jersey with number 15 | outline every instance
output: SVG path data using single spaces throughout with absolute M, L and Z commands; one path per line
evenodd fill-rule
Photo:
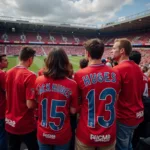
M 87 67 L 84 69 L 80 70 L 76 73 L 74 78 L 77 83 L 78 84 L 81 91 L 81 102 L 82 106 L 80 114 L 80 118 L 77 129 L 76 135 L 79 140 L 83 143 L 89 146 L 99 147 L 101 146 L 105 146 L 109 145 L 115 141 L 116 137 L 116 122 L 115 103 L 118 92 L 119 94 L 120 88 L 120 77 L 118 73 L 111 68 L 102 64 L 98 64 L 100 65 L 91 65 Z
M 48 78 L 43 75 L 36 79 L 35 85 L 36 91 L 36 95 L 38 102 L 38 110 L 39 112 L 38 119 L 37 136 L 39 141 L 44 144 L 61 145 L 68 143 L 71 138 L 72 132 L 71 134 L 70 117 L 70 107 L 75 108 L 75 110 L 78 106 L 78 93 L 77 84 L 75 81 L 68 78 L 61 79 L 57 80 L 53 80 L 52 78 Z

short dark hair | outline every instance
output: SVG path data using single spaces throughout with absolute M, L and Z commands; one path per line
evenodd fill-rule
M 46 72 L 45 70 L 44 74 L 46 77 L 50 77 L 54 79 L 62 79 L 69 76 L 70 74 L 71 69 L 70 67 L 70 63 L 67 55 L 63 49 L 61 48 L 56 48 L 58 47 L 54 48 L 53 47 L 52 51 L 50 51 L 48 55 L 45 63 L 46 67 Z
M 89 53 L 92 59 L 100 59 L 102 56 L 104 52 L 104 44 L 101 40 L 97 39 L 91 39 L 87 41 L 82 45 L 85 47 L 85 48 Z
M 35 56 L 36 51 L 31 47 L 23 47 L 21 51 L 20 52 L 19 57 L 21 61 L 26 61 L 30 58 Z
M 129 56 L 132 50 L 132 46 L 130 41 L 126 38 L 119 38 L 121 39 L 116 39 L 115 42 L 119 42 L 120 44 L 119 49 L 124 48 L 125 52 L 126 55 Z
M 142 71 L 144 73 L 148 71 L 148 67 L 145 65 L 144 64 Z
M 88 66 L 88 61 L 89 63 L 88 59 L 84 58 L 83 58 L 81 59 L 80 60 L 80 68 L 82 69 Z
M 7 56 L 5 55 L 7 54 L 0 54 L 0 62 L 2 62 L 2 58 Z
M 131 52 L 129 56 L 129 59 L 134 61 L 135 63 L 139 65 L 141 61 L 141 53 L 135 50 Z
M 112 66 L 117 66 L 118 64 L 118 62 L 114 61 L 113 63 L 114 65 Z

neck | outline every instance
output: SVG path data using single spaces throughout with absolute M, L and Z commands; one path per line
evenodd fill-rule
M 89 60 L 89 65 L 100 64 L 101 64 L 101 60 L 99 59 L 92 59 L 94 60 Z
M 28 68 L 28 64 L 26 62 L 20 61 L 18 65 L 21 66 L 26 67 L 24 68 Z
M 119 65 L 122 61 L 126 61 L 130 59 L 129 58 L 128 56 L 121 56 L 119 60 L 118 59 L 118 63 Z

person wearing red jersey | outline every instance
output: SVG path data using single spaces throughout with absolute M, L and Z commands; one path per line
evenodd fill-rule
M 139 65 L 141 61 L 141 53 L 135 50 L 131 52 L 129 58 L 129 59 L 133 61 L 139 66 Z M 144 87 L 144 91 L 143 96 L 148 97 L 149 97 L 148 90 L 148 78 L 143 72 L 143 77 Z
M 86 55 L 89 61 L 89 66 L 76 72 L 74 78 L 78 85 L 81 92 L 81 104 L 82 106 L 80 111 L 80 115 L 79 122 L 77 126 L 76 137 L 76 150 L 95 150 L 96 148 L 102 150 L 115 150 L 116 132 L 116 125 L 115 104 L 117 96 L 120 90 L 120 77 L 118 73 L 111 68 L 101 63 L 101 58 L 103 54 L 104 50 L 104 45 L 102 41 L 98 39 L 91 39 L 84 43 L 84 46 L 86 50 Z
M 36 97 L 38 101 L 38 107 L 39 115 L 37 131 L 37 137 L 39 142 L 39 146 L 40 150 L 51 150 L 52 148 L 55 150 L 68 150 L 70 145 L 71 135 L 72 137 L 70 122 L 70 112 L 75 115 L 78 104 L 78 90 L 77 83 L 73 80 L 69 78 L 68 77 L 71 73 L 69 60 L 64 50 L 60 48 L 54 48 L 48 55 L 48 56 L 46 60 L 46 69 L 43 76 L 41 76 L 37 78 L 35 83 L 36 93 Z
M 0 54 L 0 150 L 7 150 L 7 141 L 5 127 L 5 108 L 6 104 L 5 89 L 5 72 L 2 70 L 5 68 L 7 68 L 8 64 L 8 62 L 7 58 L 5 54 Z
M 34 118 L 34 109 L 36 106 L 36 102 L 34 98 L 34 87 L 36 76 L 34 73 L 28 70 L 28 66 L 29 68 L 33 62 L 35 52 L 32 48 L 28 47 L 24 47 L 21 51 L 19 55 L 19 64 L 13 68 L 9 70 L 6 74 L 6 91 L 7 95 L 6 108 L 5 128 L 8 133 L 8 146 L 9 150 L 20 150 L 20 146 L 21 142 L 24 142 L 29 150 L 37 150 L 38 146 L 36 138 L 36 122 Z
M 143 99 L 143 103 L 145 107 L 144 108 L 145 112 L 144 113 L 144 120 L 135 130 L 133 135 L 133 139 L 132 142 L 133 148 L 136 148 L 137 147 L 137 143 L 139 142 L 140 137 L 147 137 L 147 132 L 149 129 L 148 130 L 149 126 L 148 128 L 149 120 L 148 122 L 149 118 L 149 114 L 150 106 L 149 108 L 150 103 L 150 99 L 148 99 L 148 78 L 143 72 L 143 78 L 144 86 L 145 90 L 144 88 Z M 139 65 L 141 61 L 141 53 L 137 51 L 135 51 L 135 50 L 131 52 L 129 58 L 129 59 L 134 61 L 137 65 Z M 149 101 L 149 105 L 148 103 Z
M 139 66 L 132 61 L 129 60 L 129 56 L 132 49 L 131 43 L 126 39 L 116 39 L 112 49 L 112 56 L 114 60 L 118 62 L 118 65 L 113 68 L 118 71 L 121 77 L 121 91 L 118 98 L 116 106 L 117 120 L 117 137 L 116 150 L 132 150 L 132 144 L 131 142 L 133 137 L 133 133 L 134 131 L 137 127 L 143 120 L 144 110 L 142 101 L 142 97 L 144 90 L 143 78 L 143 74 Z

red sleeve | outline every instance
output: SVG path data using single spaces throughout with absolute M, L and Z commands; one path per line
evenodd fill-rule
M 26 82 L 26 100 L 34 100 L 35 98 L 35 84 L 36 76 L 37 75 L 33 74 L 29 76 Z
M 75 72 L 74 79 L 77 83 L 78 95 L 78 105 L 79 105 L 77 109 L 77 112 L 80 112 L 82 105 L 82 95 L 81 90 L 79 86 L 77 74 Z
M 0 89 L 1 91 L 5 91 L 5 74 L 6 73 L 2 72 L 0 74 Z
M 78 106 L 78 88 L 76 83 L 75 83 L 72 88 L 74 89 L 72 89 L 71 100 L 71 107 L 76 108 L 77 110 Z

